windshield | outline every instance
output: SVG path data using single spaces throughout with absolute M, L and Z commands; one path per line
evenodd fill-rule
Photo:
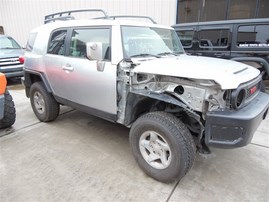
M 171 55 L 179 54 L 184 52 L 183 48 L 177 35 L 174 30 L 158 28 L 146 27 L 126 26 L 122 26 L 123 50 L 124 48 L 125 57 L 145 57 L 150 56 L 161 57 L 159 56 L 164 55 L 173 54 Z
M 20 46 L 13 38 L 9 37 L 0 37 L 0 49 L 18 49 L 22 48 Z

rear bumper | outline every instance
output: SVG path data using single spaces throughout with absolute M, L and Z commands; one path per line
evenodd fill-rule
M 269 95 L 264 93 L 260 92 L 258 96 L 253 100 L 248 105 L 237 111 L 220 111 L 208 112 L 206 116 L 205 135 L 205 141 L 207 146 L 211 147 L 228 148 L 232 148 L 241 147 L 246 145 L 251 142 L 253 136 L 256 130 L 261 122 L 266 116 L 268 112 L 269 104 Z

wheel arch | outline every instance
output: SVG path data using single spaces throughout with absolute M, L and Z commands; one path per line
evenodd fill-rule
M 25 70 L 24 73 L 24 78 L 23 82 L 25 87 L 26 95 L 29 99 L 30 93 L 30 88 L 33 83 L 38 82 L 42 82 L 44 85 L 46 89 L 49 93 L 52 93 L 52 90 L 47 79 L 44 74 L 45 73 L 39 72 L 38 72 L 30 70 Z
M 149 112 L 156 111 L 165 111 L 167 106 L 170 105 L 178 108 L 182 110 L 182 114 L 183 113 L 190 118 L 194 119 L 199 125 L 199 139 L 201 139 L 204 131 L 204 127 L 199 114 L 192 110 L 188 107 L 184 103 L 168 94 L 149 93 L 146 91 L 141 91 L 137 92 L 130 92 L 127 97 L 127 104 L 125 112 L 125 121 L 124 125 L 128 126 L 132 125 L 133 122 L 142 115 Z M 173 114 L 172 110 L 169 113 Z

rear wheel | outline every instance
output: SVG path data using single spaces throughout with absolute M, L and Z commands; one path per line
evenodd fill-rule
M 16 117 L 16 112 L 15 107 L 12 96 L 10 94 L 7 90 L 4 95 L 5 96 L 4 103 L 4 116 L 2 120 L 0 120 L 0 128 L 7 128 L 11 126 L 15 123 Z
M 40 121 L 47 122 L 55 120 L 58 117 L 59 113 L 59 105 L 51 93 L 47 92 L 42 82 L 37 82 L 33 84 L 30 89 L 30 95 L 31 105 L 34 112 L 37 117 Z
M 130 142 L 133 154 L 140 167 L 150 176 L 159 181 L 168 183 L 182 178 L 189 170 L 192 166 L 195 158 L 196 148 L 192 137 L 186 126 L 177 118 L 169 113 L 161 112 L 151 112 L 140 117 L 132 126 L 130 133 Z

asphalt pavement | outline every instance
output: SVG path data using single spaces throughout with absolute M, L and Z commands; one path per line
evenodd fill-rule
M 128 140 L 129 129 L 123 126 L 109 122 L 67 107 L 61 107 L 61 114 L 54 122 L 48 123 L 39 122 L 32 111 L 29 100 L 26 96 L 22 85 L 18 84 L 8 86 L 16 105 L 17 117 L 15 124 L 10 129 L 0 130 L 0 201 L 4 202 L 61 201 L 112 201 L 154 201 L 185 202 L 191 201 L 218 202 L 230 201 L 234 202 L 249 201 L 265 202 L 269 201 L 269 116 L 262 123 L 256 132 L 252 142 L 246 147 L 231 150 L 213 149 L 210 155 L 197 154 L 193 168 L 181 181 L 170 184 L 161 183 L 147 176 L 138 166 L 131 153 Z

